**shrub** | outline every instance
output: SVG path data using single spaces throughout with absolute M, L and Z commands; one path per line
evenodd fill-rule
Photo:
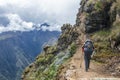
M 96 5 L 95 3 L 95 8 L 97 11 L 101 11 L 104 7 L 103 2 L 101 1 L 97 1 Z
M 70 53 L 72 57 L 75 52 L 76 52 L 77 46 L 76 44 L 72 43 L 70 49 Z

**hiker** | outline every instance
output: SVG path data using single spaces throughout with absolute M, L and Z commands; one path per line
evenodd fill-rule
M 84 53 L 85 67 L 85 70 L 87 73 L 88 69 L 89 69 L 91 56 L 94 50 L 94 47 L 92 41 L 89 39 L 87 39 L 84 44 L 82 48 L 82 52 Z

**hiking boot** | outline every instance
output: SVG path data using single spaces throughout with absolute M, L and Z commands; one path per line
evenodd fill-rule
M 87 72 L 88 72 L 88 69 L 84 70 Z

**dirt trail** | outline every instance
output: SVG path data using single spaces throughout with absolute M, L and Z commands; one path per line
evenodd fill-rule
M 64 69 L 60 80 L 101 80 L 97 78 L 115 78 L 114 77 L 105 73 L 105 70 L 103 70 L 103 65 L 99 63 L 97 63 L 93 61 L 92 60 L 90 64 L 90 68 L 87 73 L 85 70 L 84 59 L 83 54 L 81 49 L 81 45 L 77 50 L 73 57 L 71 59 L 69 63 L 66 64 L 68 64 L 65 68 L 67 69 Z M 84 41 L 85 41 L 86 36 L 85 38 L 84 34 L 82 37 L 84 38 L 81 38 L 85 40 L 81 40 Z M 105 80 L 109 80 L 109 79 L 103 79 Z M 114 79 L 115 80 L 120 80 L 118 79 Z M 81 68 L 80 66 L 81 64 Z M 111 80 L 113 79 L 111 79 L 110 79 Z
M 66 71 L 64 77 L 65 80 L 91 80 L 89 79 L 99 80 L 94 78 L 115 78 L 111 76 L 103 73 L 102 70 L 102 65 L 97 63 L 93 61 L 91 61 L 90 68 L 88 71 L 89 72 L 85 72 L 84 64 L 84 60 L 83 55 L 81 51 L 81 47 L 77 50 L 76 54 L 72 57 L 72 59 L 69 64 L 71 65 L 69 67 Z M 81 64 L 81 68 L 80 66 Z

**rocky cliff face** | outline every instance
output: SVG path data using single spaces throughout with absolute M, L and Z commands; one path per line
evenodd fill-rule
M 62 67 L 62 64 L 66 62 L 75 52 L 77 47 L 82 44 L 82 40 L 84 35 L 88 34 L 93 41 L 95 46 L 96 55 L 93 58 L 94 60 L 99 62 L 101 63 L 105 63 L 105 70 L 109 72 L 115 76 L 120 76 L 120 62 L 119 64 L 120 56 L 120 5 L 119 7 L 120 3 L 119 0 L 82 0 L 80 4 L 81 6 L 77 15 L 76 23 L 73 27 L 69 24 L 64 24 L 61 29 L 62 31 L 62 32 L 58 40 L 58 43 L 54 46 L 48 46 L 44 48 L 44 52 L 36 58 L 36 61 L 28 67 L 27 67 L 22 76 L 22 79 L 25 80 L 49 80 L 59 80 L 59 79 L 58 75 Z M 113 68 L 112 70 L 110 69 Z
M 108 37 L 109 39 L 111 42 L 112 43 L 113 43 L 111 40 L 113 40 L 113 37 L 112 35 L 115 35 L 114 38 L 116 37 L 116 40 L 118 36 L 119 38 L 119 27 L 120 11 L 119 13 L 120 5 L 119 7 L 120 2 L 117 0 L 82 0 L 80 4 L 81 6 L 79 10 L 79 11 L 78 15 L 77 13 L 76 26 L 78 26 L 82 32 L 90 34 L 95 36 L 95 32 L 97 34 L 97 33 L 101 33 L 101 37 L 102 36 L 104 35 L 105 37 L 108 33 L 107 39 Z M 115 43 L 117 43 L 116 44 L 116 48 L 119 44 L 117 44 L 118 42 L 119 43 L 119 39 L 117 42 L 115 42 L 114 43 L 114 45 L 111 44 L 111 47 L 115 47 Z M 95 37 L 97 38 L 99 36 Z M 115 32 L 116 30 L 116 34 Z M 92 33 L 94 34 L 91 34 Z
M 82 0 L 80 4 L 81 6 L 79 10 L 79 13 L 77 15 L 76 25 L 79 26 L 83 27 L 85 28 L 85 32 L 88 33 L 94 32 L 101 29 L 109 27 L 108 28 L 111 26 L 110 23 L 110 14 L 109 12 L 113 2 L 115 1 L 113 0 Z
M 106 65 L 108 69 L 106 69 L 112 73 L 111 74 L 115 73 L 115 74 L 120 76 L 120 68 L 118 66 L 120 65 L 119 61 L 120 53 L 120 5 L 119 7 L 120 3 L 119 0 L 82 0 L 80 4 L 81 6 L 77 15 L 76 26 L 81 29 L 82 32 L 90 36 L 90 37 L 93 41 L 96 49 L 96 54 L 93 59 L 100 62 L 104 62 L 110 64 L 111 66 Z M 112 67 L 113 68 L 111 72 L 111 68 Z M 119 57 L 114 57 L 117 56 Z

